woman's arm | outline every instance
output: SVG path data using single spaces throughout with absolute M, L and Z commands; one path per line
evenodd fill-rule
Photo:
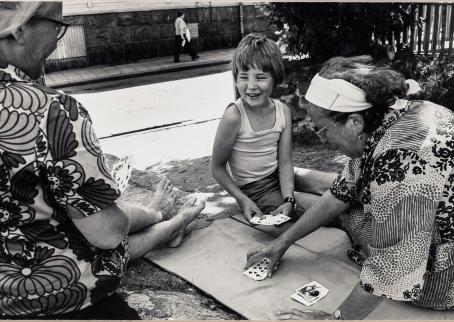
M 285 127 L 281 134 L 278 147 L 278 156 L 279 178 L 281 191 L 283 199 L 287 197 L 294 197 L 294 174 L 292 156 L 291 126 L 291 114 L 290 109 L 284 105 Z M 290 215 L 293 209 L 293 205 L 289 203 L 290 204 L 284 205 L 284 209 L 286 215 Z
M 234 144 L 241 125 L 241 116 L 236 106 L 231 104 L 226 110 L 219 124 L 214 142 L 212 157 L 211 169 L 213 177 L 218 181 L 220 185 L 232 195 L 236 199 L 238 204 L 242 207 L 245 215 L 249 221 L 252 217 L 252 212 L 261 213 L 257 206 L 240 190 L 227 171 L 227 163 L 231 156 Z
M 350 205 L 341 201 L 334 197 L 330 191 L 326 191 L 321 197 L 318 203 L 309 208 L 301 218 L 296 222 L 288 230 L 278 237 L 281 243 L 289 246 L 301 238 L 306 236 L 325 224 L 331 221 L 341 213 L 349 208 Z
M 273 274 L 274 270 L 276 264 L 284 254 L 291 244 L 304 237 L 325 224 L 331 221 L 342 212 L 349 208 L 349 204 L 341 201 L 334 197 L 330 191 L 328 191 L 323 194 L 318 202 L 306 211 L 304 215 L 299 218 L 290 228 L 269 244 L 249 251 L 247 255 L 247 262 L 246 267 L 249 267 L 260 260 L 265 257 L 270 259 L 270 263 L 268 265 L 268 271 L 270 278 Z

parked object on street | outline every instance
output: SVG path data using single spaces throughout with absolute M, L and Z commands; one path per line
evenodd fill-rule
M 174 58 L 174 63 L 180 62 L 180 54 L 183 49 L 186 49 L 187 53 L 190 55 L 192 60 L 198 59 L 199 57 L 192 47 L 190 33 L 184 20 L 184 14 L 181 10 L 177 13 L 177 17 L 175 21 L 175 35 Z

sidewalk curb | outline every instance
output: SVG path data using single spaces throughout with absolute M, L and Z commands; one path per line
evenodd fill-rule
M 122 74 L 110 75 L 102 75 L 98 77 L 91 79 L 69 81 L 64 83 L 48 84 L 51 88 L 55 88 L 55 89 L 64 87 L 73 86 L 84 85 L 94 83 L 124 79 L 132 78 L 142 76 L 174 72 L 192 69 L 203 67 L 208 67 L 226 64 L 230 63 L 231 59 L 225 59 L 221 60 L 211 61 L 192 63 L 181 65 L 171 66 L 164 68 L 152 70 L 135 72 L 126 73 Z

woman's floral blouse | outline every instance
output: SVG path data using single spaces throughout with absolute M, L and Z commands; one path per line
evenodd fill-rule
M 41 314 L 59 314 L 81 309 L 105 297 L 115 289 L 123 275 L 128 256 L 126 238 L 116 249 L 104 250 L 91 246 L 74 226 L 71 219 L 88 216 L 112 204 L 120 195 L 106 165 L 99 143 L 94 133 L 89 115 L 82 105 L 71 97 L 36 84 L 22 72 L 13 66 L 0 69 L 0 314 L 11 316 Z
M 360 277 L 362 287 L 367 291 L 376 295 L 403 301 L 411 301 L 417 305 L 441 309 L 451 309 L 454 305 L 454 113 L 443 107 L 426 101 L 408 102 L 401 110 L 389 110 L 382 125 L 369 137 L 362 157 L 350 160 L 343 172 L 331 186 L 331 193 L 340 200 L 351 204 L 350 210 L 340 216 L 341 223 L 352 240 L 353 248 L 347 255 L 363 267 Z

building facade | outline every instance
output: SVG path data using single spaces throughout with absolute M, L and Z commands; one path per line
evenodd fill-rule
M 90 2 L 79 1 L 63 2 L 64 21 L 71 25 L 63 39 L 59 42 L 57 50 L 49 58 L 46 65 L 47 71 L 96 65 L 115 64 L 122 64 L 139 60 L 172 55 L 174 43 L 174 23 L 178 11 L 183 11 L 185 15 L 185 20 L 190 30 L 194 47 L 199 51 L 203 51 L 235 47 L 243 35 L 253 32 L 266 34 L 270 36 L 274 36 L 274 29 L 257 5 L 253 3 L 231 2 L 157 1 L 118 1 L 99 0 Z

